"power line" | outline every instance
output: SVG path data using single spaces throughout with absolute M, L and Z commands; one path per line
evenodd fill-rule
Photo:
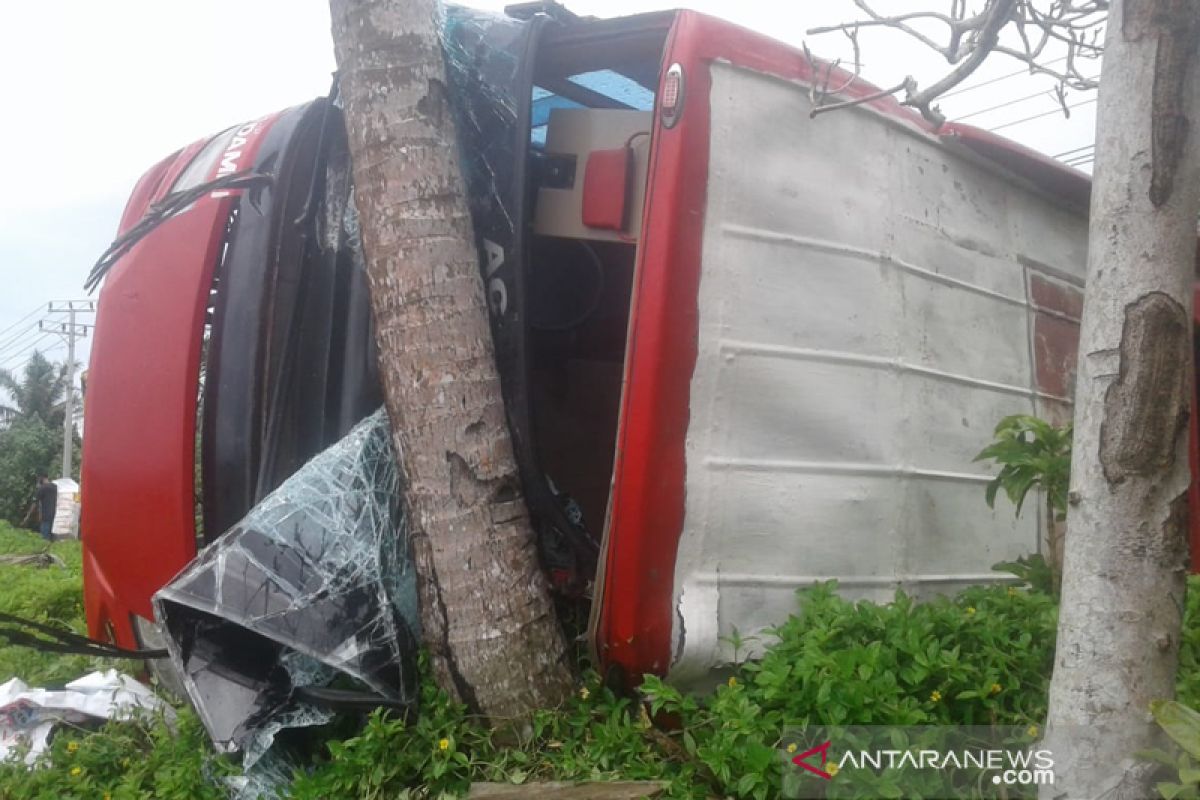
M 1060 159 L 1072 157 L 1073 155 L 1085 150 L 1094 149 L 1095 145 L 1094 143 L 1088 143 L 1072 149 L 1061 152 L 1052 156 L 1055 159 Z
M 1060 154 L 1054 157 L 1066 163 L 1071 164 L 1075 162 L 1094 159 L 1095 155 L 1095 143 L 1088 144 Z
M 966 119 L 993 111 L 1005 108 L 1015 104 L 1042 97 L 1050 94 L 1049 90 L 1041 90 L 1032 94 L 1017 98 L 989 107 L 968 113 L 958 117 L 954 121 L 961 121 Z
M 15 375 L 19 375 L 30 361 L 34 360 L 34 354 L 31 350 L 29 355 L 19 356 L 0 368 Z M 55 353 L 66 347 L 66 342 L 53 342 L 46 345 L 46 347 L 35 348 L 37 355 L 47 355 Z
M 993 111 L 999 110 L 1010 106 L 1036 98 L 1041 97 L 1047 93 L 1043 90 L 1033 94 L 1011 100 L 957 117 L 953 121 L 957 122 Z
M 4 329 L 0 331 L 0 340 L 23 322 L 27 321 L 39 313 L 64 313 L 71 310 L 82 313 L 96 313 L 96 301 L 89 299 L 77 300 L 51 301 L 41 304 Z M 34 320 L 25 327 L 24 331 L 31 330 L 38 325 L 38 321 Z M 23 331 L 12 335 L 9 340 L 21 336 Z
M 10 359 L 21 353 L 28 351 L 31 345 L 45 339 L 47 334 L 56 334 L 65 335 L 69 333 L 68 324 L 47 318 L 43 318 L 32 322 L 19 332 L 10 337 L 6 342 L 0 343 L 0 359 Z M 95 300 L 69 300 L 67 301 L 52 301 L 46 304 L 46 314 L 70 313 L 73 321 L 75 313 L 95 313 Z M 76 336 L 85 335 L 94 325 L 72 322 L 68 323 L 72 329 L 77 329 Z
M 994 132 L 1037 119 L 1057 114 L 1061 112 L 1062 108 L 1055 108 L 1055 109 L 998 125 L 988 130 Z M 1066 106 L 1067 110 L 1073 109 L 1096 102 L 1096 98 L 1094 97 Z
M 975 84 L 943 94 L 940 99 L 944 100 L 954 96 L 960 95 L 1005 80 L 1020 76 L 1036 76 L 1038 73 L 1026 68 Z M 1045 62 L 1044 66 L 1047 66 L 1067 60 L 1067 55 L 1059 58 Z
M 36 339 L 22 350 L 10 354 L 4 357 L 6 364 L 11 364 L 21 359 L 22 357 L 35 351 L 41 352 L 50 348 L 39 348 L 39 344 L 45 340 L 52 337 L 51 333 L 46 333 Z
M 7 360 L 5 368 L 6 368 L 27 353 L 37 350 L 38 343 L 55 335 L 48 332 L 36 339 L 27 347 L 17 353 L 6 356 Z
M 3 340 L 0 344 L 0 349 L 6 348 L 32 330 L 36 329 L 37 325 L 37 320 L 30 320 L 24 327 L 17 331 L 8 335 L 7 338 L 1 337 Z
M 0 331 L 0 338 L 8 334 L 11 330 L 15 328 L 23 322 L 29 319 L 42 311 L 43 305 L 40 304 L 31 311 L 7 327 Z
M 32 356 L 23 358 L 18 355 L 15 360 L 9 361 L 7 366 L 0 366 L 0 369 L 4 369 L 12 373 L 17 374 L 32 360 Z M 66 342 L 51 343 L 48 347 L 38 348 L 37 351 L 40 355 L 46 355 L 57 351 L 66 346 Z
M 39 331 L 37 320 L 5 342 L 0 344 L 0 354 L 15 347 L 21 347 L 28 343 L 30 334 L 37 334 Z

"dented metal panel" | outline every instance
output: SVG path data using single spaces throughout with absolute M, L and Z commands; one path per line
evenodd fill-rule
M 699 294 L 699 352 L 693 377 L 687 447 L 685 520 L 676 562 L 673 679 L 699 678 L 726 657 L 719 639 L 737 629 L 744 635 L 783 620 L 795 608 L 794 589 L 834 578 L 849 595 L 885 599 L 898 587 L 920 596 L 996 579 L 990 565 L 1040 548 L 1039 520 L 1031 510 L 1015 521 L 1008 507 L 989 512 L 982 499 L 988 468 L 972 461 L 1001 417 L 1067 400 L 1067 383 L 1059 379 L 1071 340 L 1086 253 L 1086 219 L 1007 177 L 957 155 L 934 139 L 863 107 L 811 120 L 805 87 L 722 63 L 712 64 L 710 166 Z

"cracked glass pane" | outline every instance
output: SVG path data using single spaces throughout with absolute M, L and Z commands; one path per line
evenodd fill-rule
M 403 706 L 413 701 L 416 692 L 419 625 L 415 576 L 400 508 L 400 483 L 387 416 L 381 409 L 354 428 L 344 439 L 314 458 L 260 503 L 155 596 L 156 611 L 168 634 L 168 649 L 191 700 L 219 750 L 244 752 L 250 762 L 263 754 L 280 728 L 323 724 L 330 714 L 301 699 L 304 687 L 328 687 L 350 678 L 351 687 L 377 695 L 381 705 Z

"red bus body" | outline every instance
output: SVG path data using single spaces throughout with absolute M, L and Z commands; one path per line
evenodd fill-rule
M 196 554 L 195 457 L 197 402 L 202 339 L 214 271 L 220 257 L 234 196 L 205 196 L 188 212 L 166 221 L 156 233 L 135 244 L 108 276 L 98 302 L 98 324 L 92 349 L 84 415 L 99 422 L 88 431 L 88 452 L 84 455 L 81 520 L 84 544 L 85 605 L 88 610 L 89 635 L 133 645 L 132 614 L 152 619 L 150 596 Z M 123 215 L 118 233 L 126 232 L 175 187 L 181 175 L 216 136 L 195 143 L 161 161 L 138 182 Z M 214 179 L 220 169 L 251 161 L 274 116 L 241 126 L 222 153 L 210 153 L 209 170 L 193 182 Z
M 669 127 L 656 107 L 649 144 L 646 187 L 633 268 L 609 494 L 601 505 L 603 539 L 596 576 L 590 640 L 602 664 L 635 675 L 676 671 L 690 675 L 715 665 L 711 659 L 680 665 L 680 653 L 685 653 L 678 571 L 688 506 L 689 442 L 697 412 L 696 378 L 705 310 L 700 302 L 706 235 L 717 221 L 707 215 L 711 189 L 713 69 L 718 64 L 794 85 L 812 82 L 811 63 L 800 50 L 694 11 L 645 16 L 640 38 L 662 43 L 657 96 L 662 97 L 669 67 L 679 66 L 683 104 Z M 88 438 L 84 452 L 82 518 L 86 602 L 90 635 L 135 645 L 132 618 L 151 616 L 150 597 L 195 555 L 197 400 L 206 309 L 234 198 L 205 198 L 136 245 L 110 274 L 101 294 L 86 403 Z M 1004 139 L 970 127 L 951 124 L 936 132 L 918 116 L 887 97 L 871 101 L 861 110 L 973 164 L 983 164 L 1036 196 L 1056 198 L 1080 220 L 1085 213 L 1090 183 L 1085 175 Z M 1042 279 L 1050 268 L 1040 265 L 1028 284 L 1033 403 L 1046 416 L 1067 419 L 1082 292 L 1071 280 Z M 175 154 L 148 171 L 134 191 L 120 227 L 124 232 L 170 189 L 208 139 Z M 246 164 L 276 117 L 267 117 L 243 138 Z M 1193 484 L 1193 569 L 1200 559 L 1198 496 Z M 872 94 L 875 88 L 857 81 L 846 92 L 852 98 Z M 1194 472 L 1198 461 L 1194 423 L 1191 453 Z M 979 514 L 986 514 L 980 490 Z

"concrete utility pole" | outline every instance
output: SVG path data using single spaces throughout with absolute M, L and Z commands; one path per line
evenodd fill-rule
M 95 301 L 85 300 L 48 304 L 48 313 L 65 313 L 69 315 L 67 322 L 58 322 L 43 320 L 39 323 L 39 328 L 44 331 L 58 333 L 65 338 L 68 346 L 67 365 L 67 374 L 64 403 L 63 442 L 62 469 L 60 477 L 70 478 L 72 473 L 75 367 L 75 339 L 86 337 L 93 325 L 77 324 L 75 320 L 77 312 L 95 312 Z

